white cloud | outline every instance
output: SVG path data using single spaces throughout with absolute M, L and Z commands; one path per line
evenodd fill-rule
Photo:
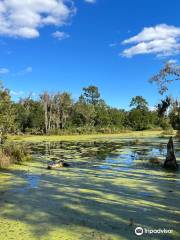
M 6 74 L 10 72 L 9 69 L 5 68 L 0 68 L 0 74 Z
M 72 0 L 64 1 L 66 0 L 30 0 L 26 1 L 20 0 L 5 0 L 0 2 L 0 35 L 12 37 L 29 38 L 35 38 L 40 36 L 39 29 L 47 25 L 61 26 L 67 23 L 68 19 L 74 14 L 76 10 L 74 7 Z
M 96 0 L 85 0 L 85 2 L 90 3 L 96 3 Z
M 53 33 L 52 32 L 52 36 L 55 38 L 59 40 L 63 40 L 69 38 L 70 36 L 70 35 L 64 32 L 57 31 Z
M 131 47 L 124 50 L 122 54 L 123 56 L 127 57 L 131 57 L 135 55 L 142 54 L 154 54 L 158 56 L 168 56 L 178 54 L 180 51 L 180 28 L 178 27 L 168 25 L 164 24 L 160 24 L 153 27 L 144 28 L 140 33 L 128 39 L 123 41 L 123 44 L 135 44 L 135 45 Z

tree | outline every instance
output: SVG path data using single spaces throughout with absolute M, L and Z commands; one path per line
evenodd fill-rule
M 48 133 L 48 131 L 51 127 L 51 120 L 52 114 L 51 116 L 52 108 L 52 98 L 49 94 L 48 92 L 44 92 L 41 96 L 40 94 L 40 98 L 43 106 L 44 112 L 44 121 L 45 129 L 45 133 Z
M 143 113 L 141 109 L 132 109 L 129 113 L 128 118 L 130 127 L 134 130 L 138 131 L 147 129 L 149 124 L 148 112 L 144 111 L 143 110 Z
M 102 100 L 100 100 L 98 104 L 95 105 L 95 113 L 96 111 L 95 117 L 94 119 L 95 123 L 94 125 L 101 128 L 102 127 L 109 127 L 111 125 L 111 121 L 109 112 L 109 108 L 106 103 Z
M 57 93 L 53 95 L 48 94 L 50 93 L 45 92 L 39 97 L 41 97 L 41 101 L 43 106 L 44 112 L 44 117 L 45 133 L 48 133 L 50 130 L 55 129 L 64 129 L 71 111 L 72 103 L 71 95 L 70 94 L 66 92 L 62 93 Z
M 156 83 L 158 87 L 159 93 L 162 95 L 166 92 L 168 91 L 168 85 L 173 82 L 180 80 L 180 65 L 178 65 L 174 63 L 167 62 L 162 69 L 160 69 L 159 73 L 150 78 L 150 83 Z M 170 97 L 166 97 L 166 99 L 161 101 L 161 105 L 160 103 L 158 107 L 159 112 L 162 116 L 162 118 L 165 114 L 169 106 L 171 106 L 173 102 L 172 102 Z M 176 118 L 178 128 L 179 130 L 179 126 L 178 122 L 180 122 L 179 118 L 179 114 L 177 114 L 175 120 Z M 174 123 L 173 121 L 173 125 L 176 125 L 175 121 Z M 180 129 L 178 134 L 179 136 L 180 134 Z M 172 124 L 172 119 L 171 122 Z
M 168 85 L 173 82 L 179 80 L 180 80 L 180 66 L 173 63 L 167 62 L 162 69 L 160 69 L 159 73 L 150 78 L 150 83 L 155 83 L 157 84 L 159 93 L 162 95 L 168 90 Z
M 109 108 L 110 124 L 111 126 L 115 126 L 119 128 L 123 128 L 124 126 L 125 121 L 126 117 L 126 113 L 125 110 L 114 108 Z
M 99 102 L 100 98 L 100 94 L 98 88 L 98 87 L 91 85 L 89 87 L 85 88 L 83 88 L 83 96 L 82 94 L 81 98 L 84 98 L 86 102 L 90 104 L 95 105 Z
M 134 97 L 133 97 L 130 103 L 130 107 L 135 107 L 136 109 L 143 110 L 148 110 L 148 104 L 146 100 L 141 96 L 136 96 Z
M 172 107 L 169 114 L 170 122 L 173 128 L 177 130 L 180 130 L 180 102 L 177 100 L 175 100 L 172 105 Z
M 156 114 L 148 110 L 148 102 L 141 96 L 136 96 L 134 97 L 133 97 L 130 103 L 130 107 L 133 107 L 129 113 L 128 117 L 127 122 L 129 122 L 129 126 L 134 130 L 143 130 L 151 128 L 157 123 L 157 118 Z
M 40 102 L 34 100 L 29 97 L 28 98 L 22 99 L 17 103 L 14 104 L 15 112 L 15 122 L 17 126 L 18 131 L 24 132 L 29 131 L 35 133 L 43 132 L 44 128 L 44 114 L 42 106 Z
M 7 133 L 8 133 L 14 130 L 14 110 L 10 95 L 9 90 L 4 88 L 2 84 L 0 82 L 0 143 L 2 143 L 6 137 Z
M 74 105 L 74 116 L 75 124 L 80 125 L 94 126 L 94 119 L 96 115 L 95 109 L 94 106 L 95 105 L 89 104 L 86 102 L 81 98 L 80 98 L 78 102 Z
M 32 100 L 31 98 L 31 106 L 29 116 L 29 128 L 33 130 L 34 133 L 42 133 L 44 130 L 44 113 L 41 103 L 38 101 Z
M 72 101 L 71 96 L 69 93 L 65 92 L 61 94 L 59 94 L 57 96 L 56 109 L 58 116 L 59 114 L 60 125 L 60 129 L 64 129 L 67 122 L 68 117 L 69 118 L 71 110 L 72 105 Z M 55 97 L 56 99 L 56 96 Z
M 164 100 L 160 100 L 162 101 L 157 105 L 157 110 L 158 114 L 160 117 L 164 117 L 166 113 L 172 102 L 172 98 L 167 96 Z

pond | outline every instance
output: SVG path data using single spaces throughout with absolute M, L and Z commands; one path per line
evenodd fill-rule
M 1 228 L 0 235 L 1 240 L 17 239 L 30 240 L 42 239 L 43 240 L 74 240 L 78 239 L 85 240 L 102 240 L 139 239 L 134 233 L 135 228 L 140 226 L 145 229 L 168 229 L 174 232 L 167 234 L 144 234 L 141 239 L 180 239 L 179 226 L 180 210 L 180 172 L 168 172 L 162 168 L 166 153 L 166 147 L 167 139 L 160 138 L 122 139 L 110 138 L 112 139 L 106 139 L 76 142 L 74 141 L 26 143 L 27 147 L 31 149 L 33 156 L 33 161 L 25 163 L 21 165 L 16 165 L 7 170 L 3 170 L 0 174 L 0 224 Z M 47 170 L 47 164 L 51 161 L 57 161 L 62 160 L 70 164 L 71 167 L 52 170 Z M 180 161 L 180 150 L 179 143 L 175 142 L 177 160 Z M 150 161 L 158 158 L 158 162 Z

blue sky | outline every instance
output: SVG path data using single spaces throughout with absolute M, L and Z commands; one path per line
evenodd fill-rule
M 28 5 L 20 0 L 13 1 L 8 0 L 0 2 L 0 77 L 3 81 L 4 85 L 10 89 L 14 100 L 32 93 L 35 97 L 42 91 L 47 90 L 51 92 L 58 91 L 67 91 L 71 92 L 74 99 L 79 96 L 83 87 L 92 84 L 98 86 L 102 96 L 109 105 L 119 107 L 127 108 L 132 97 L 136 95 L 142 95 L 149 101 L 150 106 L 154 106 L 161 97 L 157 92 L 157 87 L 148 83 L 148 79 L 162 67 L 163 62 L 167 60 L 180 61 L 180 17 L 179 13 L 180 5 L 180 0 L 153 0 L 149 1 L 139 0 L 95 0 L 79 0 L 75 1 L 51 0 L 31 0 Z M 178 83 L 171 85 L 169 92 L 176 97 L 180 95 L 180 84 Z M 11 16 L 8 12 L 12 12 Z

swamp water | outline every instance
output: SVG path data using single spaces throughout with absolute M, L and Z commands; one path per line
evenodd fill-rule
M 27 147 L 31 149 L 33 156 L 33 161 L 20 165 L 13 166 L 9 169 L 0 172 L 0 240 L 76 240 L 111 240 L 120 239 L 124 240 L 143 239 L 164 239 L 162 240 L 180 239 L 180 235 L 179 231 L 180 227 L 180 179 L 180 172 L 169 172 L 164 170 L 160 164 L 151 163 L 150 159 L 157 158 L 163 163 L 166 153 L 166 147 L 167 139 L 152 138 L 150 139 L 143 138 L 138 141 L 131 139 L 112 139 L 104 139 L 88 142 L 56 142 L 26 143 Z M 173 234 L 145 234 L 139 237 L 134 234 L 134 229 L 138 226 L 149 229 L 169 229 L 173 230 Z M 71 166 L 67 168 L 48 170 L 46 168 L 49 161 L 56 161 L 61 159 L 71 164 Z M 180 161 L 180 150 L 179 143 L 175 142 L 177 160 Z

